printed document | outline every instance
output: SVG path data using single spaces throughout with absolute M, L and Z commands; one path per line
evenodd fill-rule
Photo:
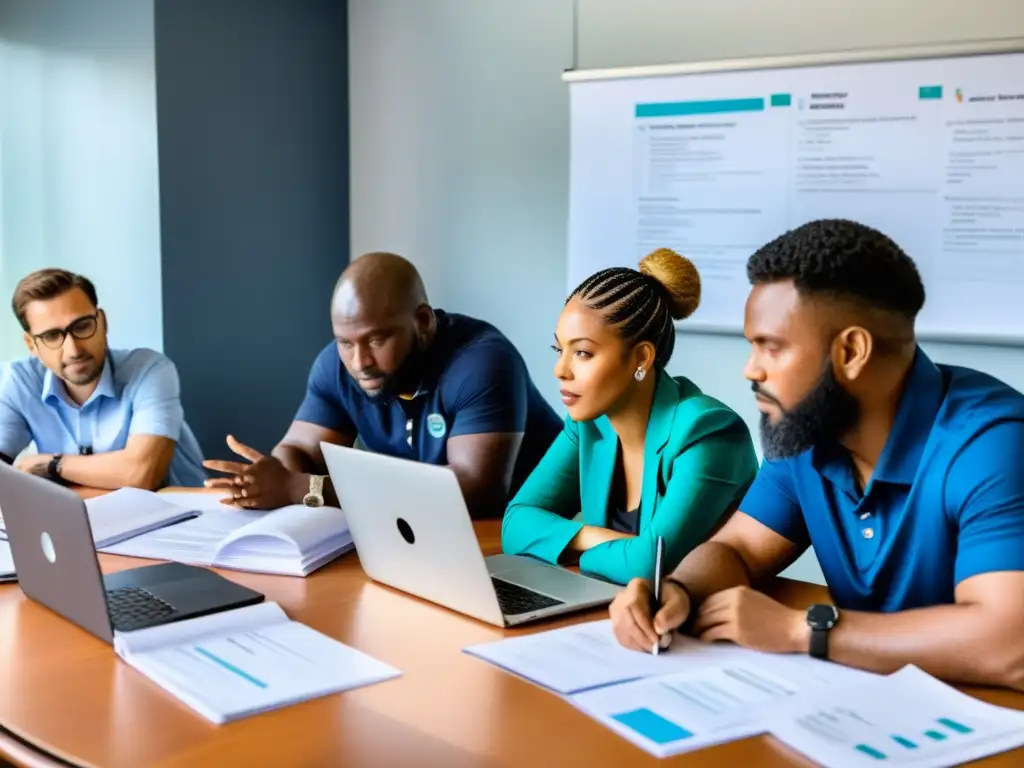
M 764 722 L 774 737 L 823 766 L 847 767 L 882 765 L 911 765 L 917 768 L 936 768 L 969 762 L 1024 745 L 1024 713 L 988 704 L 962 693 L 913 666 L 908 666 L 889 676 L 877 677 L 834 691 L 818 691 L 777 707 Z
M 313 508 L 302 505 L 292 505 L 269 511 L 236 510 L 217 504 L 219 508 L 208 506 L 194 519 L 147 533 L 101 550 L 106 553 L 160 560 L 170 560 L 194 565 L 297 576 L 305 576 L 352 549 L 354 545 L 342 509 L 328 506 Z
M 219 724 L 314 698 L 388 680 L 400 675 L 398 670 L 299 623 L 290 620 L 277 603 L 267 602 L 247 607 L 137 631 L 115 634 L 115 650 L 125 661 L 212 722 Z
M 776 707 L 809 691 L 834 690 L 852 682 L 875 677 L 867 673 L 801 656 L 770 655 L 732 647 L 703 645 L 714 653 L 693 653 L 685 671 L 600 688 L 569 697 L 572 703 L 615 732 L 658 757 L 666 757 L 766 732 L 765 715 Z M 680 660 L 686 658 L 688 648 L 698 651 L 696 641 L 686 641 L 677 652 Z

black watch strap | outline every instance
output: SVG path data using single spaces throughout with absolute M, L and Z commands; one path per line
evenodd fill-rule
M 61 464 L 63 456 L 61 453 L 53 456 L 48 464 L 47 473 L 49 479 L 59 482 L 63 481 L 62 480 L 60 473 Z
M 809 607 L 807 613 L 807 623 L 811 631 L 810 635 L 808 652 L 811 657 L 824 660 L 828 660 L 829 650 L 829 633 L 839 620 L 839 611 L 834 605 L 824 604 L 816 604 Z
M 812 629 L 810 637 L 809 654 L 816 659 L 828 660 L 828 640 L 829 630 L 825 629 Z

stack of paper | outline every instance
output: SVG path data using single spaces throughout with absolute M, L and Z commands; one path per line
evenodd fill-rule
M 112 545 L 147 532 L 194 517 L 198 514 L 197 510 L 172 504 L 156 493 L 135 488 L 123 488 L 85 501 L 91 529 L 97 547 Z M 6 530 L 0 517 L 0 537 L 7 539 Z
M 322 696 L 399 677 L 399 671 L 306 626 L 290 620 L 278 604 L 270 602 L 132 632 L 115 634 L 115 650 L 125 661 L 212 722 L 219 724 Z
M 312 508 L 301 505 L 293 505 L 268 512 L 243 511 L 226 508 L 220 510 L 206 509 L 196 518 L 168 528 L 160 529 L 102 549 L 107 553 L 153 559 L 175 561 L 190 564 L 304 577 L 354 547 L 343 512 L 335 507 Z
M 923 767 L 954 764 L 1024 745 L 1024 714 L 978 702 L 911 666 L 891 676 L 876 675 L 799 655 L 780 655 L 755 652 L 729 644 L 709 644 L 677 636 L 671 648 L 657 656 L 626 650 L 615 641 L 609 621 L 599 621 L 467 648 L 468 652 L 562 695 L 566 700 L 626 739 L 660 758 L 767 732 L 826 767 L 908 762 Z
M 657 656 L 625 649 L 615 639 L 608 619 L 471 647 L 464 650 L 564 696 L 567 700 L 617 733 L 655 755 L 665 757 L 764 732 L 763 714 L 784 700 L 808 690 L 819 690 L 875 676 L 802 656 L 785 657 L 745 650 L 731 645 L 709 644 L 678 636 L 671 647 Z

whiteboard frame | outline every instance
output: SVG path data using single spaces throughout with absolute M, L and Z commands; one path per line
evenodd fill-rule
M 643 66 L 566 70 L 562 75 L 562 80 L 568 83 L 743 71 L 902 61 L 924 59 L 1024 53 L 1024 37 L 1010 37 L 934 44 L 757 57 Z M 916 333 L 918 340 L 966 344 L 977 344 L 1019 347 L 1024 346 L 1024 337 L 1014 335 L 982 334 L 951 334 L 925 331 Z M 742 330 L 733 325 L 709 324 L 692 325 L 684 321 L 676 321 L 677 332 L 700 334 L 742 336 Z

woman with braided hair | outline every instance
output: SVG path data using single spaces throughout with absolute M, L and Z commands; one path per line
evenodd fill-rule
M 757 459 L 748 427 L 733 410 L 705 394 L 685 377 L 671 377 L 665 370 L 675 346 L 675 322 L 694 313 L 700 301 L 700 277 L 693 263 L 667 248 L 647 254 L 637 269 L 607 268 L 586 279 L 567 299 L 555 332 L 556 372 L 567 413 L 563 430 L 511 502 L 503 517 L 502 542 L 506 554 L 528 554 L 550 563 L 578 562 L 581 571 L 623 585 L 633 577 L 652 578 L 658 536 L 663 537 L 666 573 L 732 513 L 757 472 Z

